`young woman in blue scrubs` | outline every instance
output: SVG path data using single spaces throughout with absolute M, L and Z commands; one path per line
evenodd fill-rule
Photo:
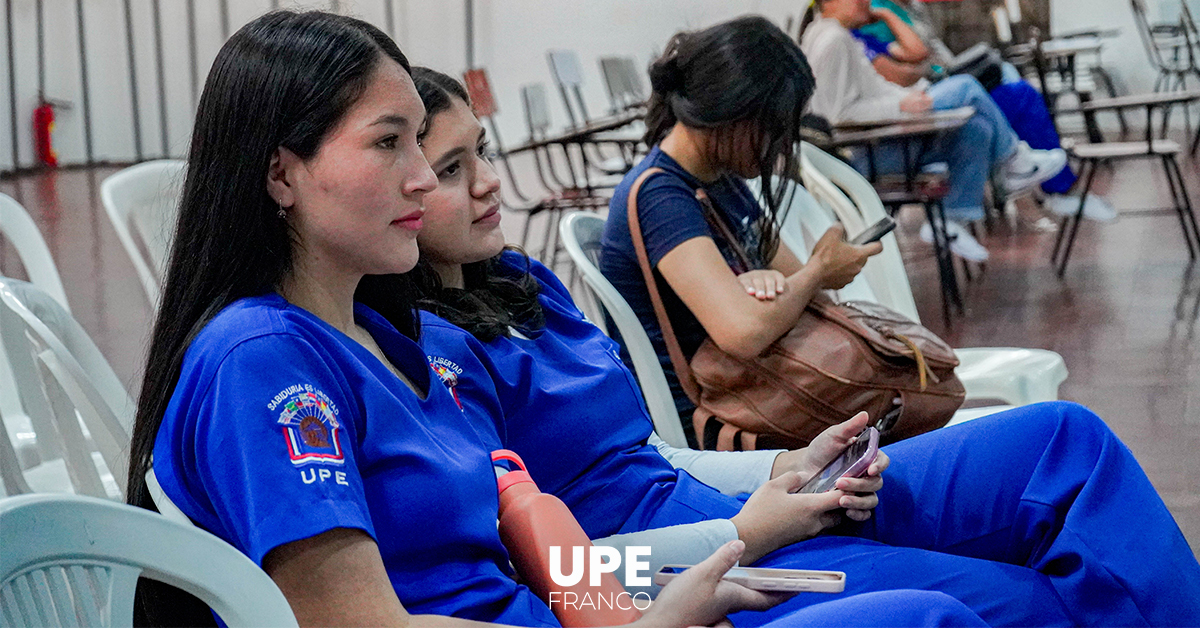
M 437 183 L 418 146 L 426 115 L 401 52 L 386 35 L 362 21 L 326 13 L 275 12 L 252 21 L 228 41 L 217 56 L 198 109 L 176 234 L 137 413 L 129 479 L 130 503 L 152 508 L 144 477 L 151 466 L 168 497 L 195 522 L 245 552 L 278 583 L 301 625 L 467 625 L 469 620 L 524 626 L 558 626 L 548 607 L 514 580 L 496 529 L 497 489 L 489 453 L 500 445 L 490 421 L 499 408 L 460 408 L 414 341 L 419 325 L 397 274 L 409 270 L 417 260 L 416 235 L 422 224 L 422 199 Z M 670 586 L 638 623 L 650 626 L 712 624 L 734 609 L 763 609 L 780 600 L 719 579 L 742 555 L 742 544 L 730 542 Z M 965 607 L 945 595 L 929 594 L 924 615 L 897 605 L 897 595 L 833 602 L 780 619 L 785 626 L 828 625 L 843 618 L 870 625 L 856 608 L 879 605 L 906 625 L 983 625 Z M 142 582 L 136 624 L 210 625 L 214 617 L 173 590 Z M 355 295 L 369 273 L 388 296 L 365 306 Z
M 425 227 L 418 237 L 422 261 L 410 275 L 422 292 L 422 344 L 431 359 L 455 375 L 445 380 L 465 407 L 501 405 L 503 415 L 496 427 L 500 440 L 523 457 L 540 488 L 563 499 L 597 543 L 619 544 L 625 532 L 654 547 L 651 561 L 666 562 L 738 536 L 747 542 L 747 562 L 756 566 L 843 570 L 848 573 L 847 594 L 905 588 L 936 590 L 955 596 L 991 625 L 1188 625 L 1200 622 L 1200 568 L 1176 524 L 1127 448 L 1087 409 L 1071 403 L 1038 404 L 930 433 L 884 448 L 891 461 L 885 475 L 842 485 L 843 490 L 815 496 L 788 493 L 833 455 L 837 444 L 860 427 L 862 418 L 832 428 L 809 448 L 792 452 L 703 453 L 740 479 L 725 486 L 727 494 L 762 484 L 745 505 L 677 470 L 648 443 L 652 427 L 633 376 L 617 357 L 617 346 L 579 313 L 565 287 L 543 266 L 505 247 L 498 223 L 499 181 L 487 160 L 483 129 L 469 110 L 466 92 L 451 78 L 418 68 L 414 78 L 431 117 L 424 149 L 440 183 L 426 198 Z M 768 612 L 735 615 L 736 625 L 755 625 L 779 613 L 829 598 L 807 593 Z M 643 531 L 670 527 L 653 537 Z

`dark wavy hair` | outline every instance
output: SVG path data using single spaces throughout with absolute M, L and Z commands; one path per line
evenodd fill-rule
M 427 261 L 421 258 L 414 270 L 404 275 L 411 284 L 417 307 L 435 314 L 486 342 L 502 336 L 509 337 L 512 328 L 535 333 L 544 327 L 545 315 L 537 297 L 541 287 L 531 274 L 529 257 L 525 256 L 523 267 L 515 267 L 501 260 L 501 254 L 485 260 L 463 265 L 464 289 L 445 287 L 437 273 Z M 428 68 L 413 67 L 412 75 L 430 121 L 451 107 L 455 99 L 470 105 L 469 96 L 462 84 L 454 78 Z M 525 255 L 513 246 L 505 250 L 515 250 Z
M 802 117 L 815 90 L 814 74 L 801 50 L 780 28 L 761 16 L 745 16 L 695 32 L 678 34 L 670 40 L 663 55 L 648 67 L 652 88 L 647 110 L 645 142 L 652 146 L 660 142 L 679 121 L 689 127 L 714 131 L 713 158 L 732 154 L 738 134 L 749 128 L 757 140 L 757 160 L 764 208 L 758 226 L 762 235 L 757 253 L 761 262 L 770 262 L 779 244 L 779 228 L 787 204 L 783 197 L 787 184 L 782 176 L 777 185 L 772 185 L 772 174 L 795 172 Z
M 387 35 L 361 20 L 329 13 L 276 11 L 255 19 L 240 29 L 222 46 L 209 73 L 197 110 L 177 224 L 137 408 L 132 437 L 127 499 L 130 504 L 155 510 L 145 480 L 159 427 L 180 376 L 184 355 L 191 341 L 216 314 L 236 300 L 277 289 L 292 265 L 292 235 L 266 188 L 270 160 L 280 146 L 306 160 L 314 156 L 325 139 L 364 92 L 376 67 L 390 59 L 409 71 L 407 58 Z M 212 625 L 212 615 L 192 597 L 168 586 L 143 580 L 138 588 L 137 625 Z M 391 291 L 382 312 L 401 331 L 415 338 L 419 327 L 405 291 Z

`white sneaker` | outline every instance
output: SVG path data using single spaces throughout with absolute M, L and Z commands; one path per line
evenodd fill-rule
M 1065 151 L 1060 148 L 1049 150 L 1035 150 L 1030 148 L 1026 142 L 1021 141 L 1014 153 L 1002 167 L 1003 186 L 1010 196 L 1025 191 L 1054 177 L 1067 165 L 1067 156 Z
M 1083 217 L 1087 219 L 1102 222 L 1113 222 L 1117 216 L 1117 212 L 1104 198 L 1090 193 L 1084 203 Z M 1078 197 L 1061 194 L 1055 194 L 1046 196 L 1045 203 L 1046 207 L 1054 214 L 1060 216 L 1074 216 L 1078 213 L 1079 201 Z
M 989 251 L 979 243 L 962 224 L 948 220 L 945 224 L 951 252 L 969 261 L 978 262 L 984 262 L 989 259 Z M 922 227 L 918 235 L 925 243 L 934 243 L 932 226 L 927 222 Z

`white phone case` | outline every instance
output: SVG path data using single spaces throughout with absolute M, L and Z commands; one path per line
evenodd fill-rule
M 845 589 L 846 573 L 837 571 L 828 571 L 734 567 L 722 578 L 752 589 L 761 591 L 841 593 Z M 664 585 L 679 575 L 671 570 L 682 571 L 690 566 L 684 565 L 666 565 L 655 575 L 654 582 L 658 585 Z

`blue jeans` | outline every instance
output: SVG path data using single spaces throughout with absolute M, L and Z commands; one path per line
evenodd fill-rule
M 922 159 L 922 164 L 944 162 L 948 163 L 950 191 L 944 202 L 947 219 L 959 221 L 977 220 L 984 217 L 984 188 L 992 169 L 1013 154 L 1019 140 L 1004 115 L 981 84 L 971 76 L 959 75 L 947 78 L 931 86 L 927 92 L 932 99 L 934 110 L 944 110 L 967 106 L 973 107 L 977 112 L 959 131 L 944 134 L 937 138 Z M 881 173 L 902 173 L 904 169 L 904 145 L 897 143 L 887 143 L 878 147 L 875 152 L 877 170 Z

